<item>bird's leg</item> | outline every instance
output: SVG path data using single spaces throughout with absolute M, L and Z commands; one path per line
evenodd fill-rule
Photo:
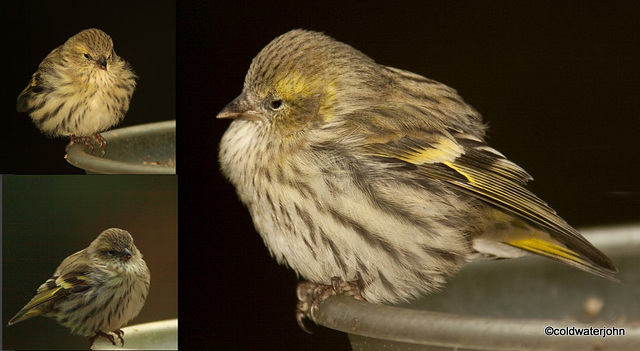
M 71 136 L 70 134 L 70 140 L 69 144 L 65 147 L 65 152 L 67 152 L 70 147 L 76 143 L 81 143 L 90 148 L 92 154 L 94 150 L 93 144 L 92 146 L 90 137 L 79 137 L 72 134 Z
M 319 284 L 306 281 L 300 282 L 297 287 L 297 293 L 298 301 L 296 315 L 296 319 L 300 327 L 307 333 L 312 333 L 305 325 L 305 320 L 309 319 L 315 322 L 315 313 L 318 309 L 318 305 L 329 297 L 340 294 L 353 297 L 360 300 L 364 300 L 361 294 L 361 288 L 357 281 L 345 281 L 339 277 L 333 277 L 331 280 L 331 285 Z
M 116 344 L 113 336 L 109 334 L 105 333 L 101 331 L 97 331 L 95 335 L 90 339 L 91 345 L 92 348 L 94 342 L 97 338 L 102 337 L 107 339 L 115 346 Z
M 102 153 L 102 156 L 103 158 L 106 153 L 106 144 L 107 144 L 106 140 L 102 137 L 100 133 L 94 133 L 93 136 L 97 142 L 100 148 Z

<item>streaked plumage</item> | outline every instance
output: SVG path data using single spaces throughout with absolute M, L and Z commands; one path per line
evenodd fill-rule
M 120 329 L 138 314 L 144 305 L 150 287 L 150 274 L 142 255 L 136 247 L 130 234 L 122 229 L 112 228 L 104 231 L 86 248 L 66 258 L 55 271 L 52 277 L 39 287 L 35 296 L 8 322 L 8 326 L 40 315 L 52 318 L 70 329 L 71 333 L 84 336 L 93 336 L 92 341 L 99 336 L 107 337 L 115 345 L 114 338 L 106 333 L 115 332 L 124 344 Z
M 28 112 L 32 120 L 41 131 L 50 136 L 69 136 L 71 141 L 68 147 L 77 141 L 90 146 L 90 136 L 95 137 L 104 154 L 104 139 L 98 134 L 121 122 L 129 108 L 130 101 L 136 86 L 136 76 L 129 64 L 116 54 L 111 37 L 99 29 L 86 29 L 71 37 L 62 45 L 53 50 L 41 63 L 25 89 L 20 93 L 17 103 L 17 112 Z
M 254 58 L 245 80 L 242 94 L 222 110 L 217 117 L 234 119 L 219 145 L 222 171 L 236 188 L 242 202 L 248 207 L 257 230 L 278 262 L 288 265 L 302 277 L 316 284 L 331 285 L 334 277 L 357 284 L 363 298 L 374 303 L 406 301 L 439 288 L 468 261 L 485 258 L 512 257 L 535 253 L 612 280 L 616 269 L 609 258 L 593 246 L 542 201 L 523 187 L 531 178 L 524 170 L 487 145 L 481 115 L 463 101 L 454 89 L 416 74 L 378 64 L 356 49 L 317 32 L 293 30 L 275 39 Z

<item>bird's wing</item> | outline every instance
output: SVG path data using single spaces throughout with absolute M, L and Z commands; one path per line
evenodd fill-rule
M 19 95 L 17 101 L 16 108 L 18 112 L 29 112 L 30 108 L 28 102 L 31 95 L 40 93 L 45 89 L 46 83 L 43 78 L 43 72 L 51 70 L 55 63 L 61 60 L 61 46 L 60 46 L 49 53 L 39 66 L 37 71 L 33 74 L 28 84 Z
M 42 314 L 49 312 L 50 302 L 64 298 L 72 294 L 82 293 L 91 287 L 91 279 L 84 273 L 76 272 L 73 272 L 62 275 L 52 277 L 39 287 L 36 295 L 9 321 L 8 326 Z
M 402 169 L 418 175 L 418 182 L 442 182 L 453 188 L 464 192 L 528 222 L 533 224 L 549 234 L 554 240 L 543 239 L 540 235 L 514 236 L 503 241 L 506 244 L 554 259 L 606 278 L 616 280 L 611 275 L 617 271 L 609 258 L 591 244 L 561 218 L 547 204 L 523 187 L 532 178 L 521 168 L 490 147 L 480 138 L 457 129 L 444 127 L 442 132 L 422 127 L 402 126 L 396 122 L 382 121 L 394 115 L 387 109 L 383 115 L 368 114 L 376 124 L 395 123 L 394 128 L 405 128 L 403 133 L 389 134 L 373 143 L 363 143 L 361 147 L 365 153 L 387 164 L 393 162 L 405 165 Z
M 29 112 L 30 109 L 28 103 L 31 94 L 40 92 L 43 90 L 42 85 L 42 77 L 40 71 L 36 71 L 33 75 L 29 83 L 22 91 L 19 95 L 16 106 L 16 110 L 19 112 Z

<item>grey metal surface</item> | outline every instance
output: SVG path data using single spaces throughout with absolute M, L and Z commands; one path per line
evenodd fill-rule
M 615 283 L 539 257 L 473 263 L 464 268 L 441 292 L 427 296 L 413 303 L 396 306 L 375 305 L 341 296 L 332 297 L 321 303 L 316 317 L 319 324 L 348 333 L 354 350 L 638 350 L 640 345 L 640 225 L 582 230 L 591 242 L 612 258 L 620 272 L 617 276 L 623 283 Z M 547 335 L 550 326 L 552 333 L 613 333 L 624 329 L 624 335 Z
M 175 127 L 175 121 L 166 121 L 106 131 L 102 135 L 107 142 L 107 152 L 105 157 L 100 157 L 100 150 L 95 142 L 93 155 L 84 145 L 77 144 L 70 146 L 66 157 L 68 162 L 76 167 L 84 169 L 88 173 L 113 174 L 176 174 Z

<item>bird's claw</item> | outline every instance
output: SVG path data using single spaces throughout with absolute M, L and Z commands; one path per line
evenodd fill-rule
M 297 287 L 297 292 L 298 302 L 296 312 L 296 319 L 301 329 L 308 333 L 312 333 L 305 323 L 307 319 L 315 322 L 315 314 L 320 303 L 331 296 L 338 295 L 346 295 L 360 300 L 364 300 L 361 294 L 361 288 L 357 281 L 345 281 L 339 277 L 333 277 L 331 280 L 331 285 L 320 284 L 306 281 L 300 282 Z
M 69 144 L 65 147 L 65 152 L 68 152 L 69 148 L 76 143 L 80 143 L 84 145 L 89 148 L 91 155 L 94 151 L 94 147 L 91 141 L 91 137 L 79 137 L 71 134 Z M 93 136 L 101 150 L 101 155 L 103 158 L 106 153 L 106 146 L 107 142 L 102 135 L 98 133 L 94 133 Z
M 114 346 L 116 345 L 115 338 L 111 335 L 107 333 L 101 332 L 103 331 L 98 331 L 90 340 L 91 344 L 91 348 L 92 348 L 94 343 L 97 338 L 102 337 L 110 341 Z M 118 337 L 119 338 L 121 342 L 121 346 L 124 346 L 124 341 L 123 337 L 124 333 L 121 329 L 116 329 L 118 330 L 113 331 Z

